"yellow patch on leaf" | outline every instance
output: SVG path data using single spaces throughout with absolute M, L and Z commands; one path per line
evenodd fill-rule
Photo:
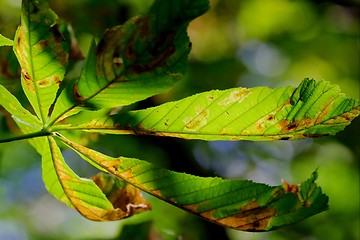
M 208 117 L 210 113 L 210 112 L 208 109 L 198 108 L 196 110 L 196 116 L 194 117 L 188 117 L 183 120 L 183 121 L 186 125 L 185 124 L 185 129 L 189 130 L 194 131 L 198 130 L 200 127 L 205 126 L 207 122 L 206 120 Z
M 226 98 L 217 104 L 221 105 L 227 105 L 235 102 L 239 102 L 244 100 L 246 96 L 250 93 L 250 90 L 243 88 L 245 89 L 238 89 L 233 91 L 229 96 L 229 97 Z
M 276 215 L 276 210 L 273 208 L 259 206 L 255 200 L 239 208 L 240 212 L 231 216 L 220 219 L 213 216 L 213 211 L 211 210 L 201 213 L 199 215 L 206 219 L 217 223 L 226 227 L 244 231 L 249 231 L 253 232 L 264 231 L 268 224 L 271 218 Z M 197 205 L 193 204 L 185 207 L 185 208 L 194 213 L 198 214 L 196 209 Z
M 282 181 L 281 179 L 282 185 L 285 191 L 285 193 L 289 193 L 289 192 L 293 193 L 298 194 L 300 185 L 298 184 L 290 184 L 286 182 L 286 181 L 282 179 Z
M 114 206 L 114 210 L 108 212 L 103 216 L 104 220 L 110 221 L 117 220 L 134 215 L 135 214 L 152 209 L 150 203 L 143 198 L 140 190 L 133 186 L 124 182 L 119 183 L 120 180 L 116 180 L 113 176 L 101 173 L 91 178 L 95 183 L 105 194 L 108 199 L 112 204 Z

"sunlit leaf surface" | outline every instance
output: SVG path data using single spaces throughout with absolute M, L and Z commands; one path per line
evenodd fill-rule
M 281 140 L 298 139 L 328 135 L 333 135 L 342 130 L 360 113 L 359 101 L 343 96 L 338 87 L 327 82 L 305 79 L 297 88 L 291 87 L 283 87 L 275 89 L 264 87 L 258 87 L 249 89 L 243 88 L 232 89 L 220 91 L 216 90 L 194 95 L 179 101 L 171 102 L 155 107 L 143 110 L 134 111 L 106 117 L 102 119 L 95 119 L 88 123 L 73 128 L 119 134 L 139 134 L 177 137 L 189 139 L 220 140 Z
M 5 88 L 0 84 L 0 106 L 1 106 L 10 113 L 12 117 L 20 129 L 23 134 L 35 134 L 41 130 L 42 125 L 39 119 L 33 115 L 21 105 L 19 101 Z M 36 150 L 41 154 L 42 148 L 43 148 L 42 144 L 39 139 L 29 139 L 29 141 Z
M 21 66 L 22 83 L 23 89 L 33 108 L 40 120 L 44 123 L 46 122 L 49 114 L 50 108 L 55 99 L 57 91 L 65 73 L 68 59 L 68 46 L 58 29 L 56 14 L 49 9 L 47 1 L 41 0 L 39 1 L 23 1 L 22 6 L 21 23 L 17 30 L 14 42 L 14 51 Z
M 82 155 L 92 159 L 109 172 L 129 183 L 149 193 L 174 205 L 196 214 L 206 219 L 231 228 L 247 231 L 266 231 L 275 229 L 285 225 L 291 224 L 321 212 L 327 209 L 328 198 L 315 183 L 317 176 L 316 172 L 301 185 L 291 185 L 283 181 L 283 185 L 274 187 L 246 180 L 229 180 L 218 178 L 204 178 L 183 173 L 179 173 L 156 167 L 144 161 L 127 158 L 112 158 L 72 142 L 58 134 L 60 139 Z
M 7 38 L 0 34 L 0 47 L 3 46 L 13 46 L 13 41 Z
M 40 127 L 41 123 L 38 119 L 22 106 L 16 98 L 16 97 L 11 94 L 6 88 L 1 85 L 0 86 L 0 106 L 2 106 L 11 114 L 14 119 L 18 121 L 28 125 L 31 127 Z
M 247 231 L 267 231 L 298 222 L 328 209 L 328 198 L 316 184 L 317 175 L 316 171 L 300 185 L 283 182 L 277 187 L 245 180 L 230 180 L 218 178 L 200 177 L 159 168 L 145 161 L 126 157 L 112 158 L 63 137 L 62 132 L 80 130 L 116 134 L 137 134 L 176 137 L 188 139 L 215 140 L 288 140 L 333 135 L 345 128 L 360 112 L 359 101 L 344 96 L 338 87 L 327 82 L 306 79 L 297 87 L 284 87 L 272 89 L 264 87 L 215 90 L 194 95 L 181 100 L 146 109 L 112 114 L 110 108 L 128 105 L 170 89 L 185 73 L 190 44 L 187 34 L 187 27 L 190 21 L 206 12 L 209 6 L 208 0 L 155 0 L 148 13 L 130 20 L 122 25 L 109 29 L 98 43 L 93 42 L 78 79 L 70 79 L 63 83 L 68 60 L 68 45 L 58 28 L 58 17 L 49 8 L 46 0 L 24 0 L 22 4 L 21 23 L 17 30 L 14 42 L 0 35 L 0 46 L 12 45 L 21 67 L 21 81 L 24 92 L 36 115 L 22 107 L 19 101 L 6 89 L 0 85 L 0 104 L 12 117 L 24 135 L 8 139 L 0 139 L 0 143 L 27 138 L 42 157 L 42 170 L 44 183 L 48 191 L 60 201 L 75 209 L 86 218 L 97 221 L 110 221 L 122 219 L 150 209 L 150 204 L 140 195 L 143 191 L 208 220 L 227 227 Z M 60 140 L 80 154 L 82 158 L 103 172 L 89 179 L 79 177 L 66 163 L 59 146 Z
M 128 105 L 165 91 L 173 87 L 176 82 L 181 79 L 186 69 L 188 55 L 190 51 L 190 42 L 186 32 L 188 23 L 193 19 L 204 13 L 208 8 L 208 1 L 201 0 L 192 2 L 172 1 L 157 1 L 145 16 L 133 18 L 122 25 L 108 30 L 98 45 L 93 42 L 79 80 L 77 83 L 69 85 L 66 90 L 62 92 L 55 107 L 51 121 L 60 121 L 66 116 L 77 113 L 77 108 L 83 106 L 93 109 Z M 174 9 L 170 13 L 169 9 Z
M 93 180 L 80 178 L 70 169 L 64 160 L 58 147 L 55 141 L 52 137 L 47 137 L 44 148 L 42 163 L 43 173 L 43 179 L 48 190 L 52 194 L 61 201 L 74 208 L 82 214 L 86 218 L 97 221 L 112 221 L 122 219 L 130 216 L 136 213 L 147 210 L 151 207 L 140 195 L 139 190 L 133 187 L 109 177 L 101 175 L 95 176 Z

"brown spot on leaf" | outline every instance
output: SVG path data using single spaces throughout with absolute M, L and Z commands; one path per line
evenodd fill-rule
M 105 33 L 102 41 L 98 44 L 96 52 L 97 62 L 97 74 L 106 76 L 107 80 L 112 81 L 117 77 L 123 74 L 122 69 L 125 64 L 127 73 L 138 75 L 147 72 L 151 72 L 158 68 L 165 66 L 168 59 L 176 50 L 172 40 L 177 36 L 175 32 L 166 32 L 156 33 L 157 29 L 152 29 L 151 22 L 153 16 L 146 16 L 148 17 L 134 18 L 130 22 L 122 27 L 116 27 L 109 30 Z
M 313 126 L 314 123 L 312 119 L 308 117 L 304 117 L 302 118 L 292 122 L 288 122 L 290 121 L 286 119 L 284 119 L 279 122 L 279 126 L 282 130 L 281 131 L 281 133 L 295 132 L 294 131 L 300 130 Z
M 256 131 L 259 132 L 263 132 L 265 125 L 266 124 L 262 121 L 260 121 L 256 126 Z
M 257 202 L 255 201 L 253 201 L 249 203 L 243 206 L 242 206 L 239 208 L 241 211 L 242 212 L 254 209 L 259 208 L 259 206 Z
M 274 120 L 274 115 L 273 114 L 269 114 L 266 119 L 267 121 L 271 121 Z
M 54 38 L 55 40 L 55 42 L 60 42 L 64 41 L 64 38 L 58 28 L 58 25 L 56 24 L 49 29 L 49 30 Z
M 113 204 L 114 208 L 118 208 L 125 212 L 127 216 L 130 216 L 137 213 L 151 209 L 151 204 L 143 198 L 139 189 L 131 185 L 124 182 L 122 186 L 117 183 L 115 178 L 110 175 L 106 175 L 101 173 L 91 178 L 105 194 L 109 201 Z M 111 220 L 116 220 L 114 219 L 108 219 Z
M 105 43 L 108 36 L 110 34 L 112 34 L 108 32 L 111 31 L 115 31 L 112 29 L 110 29 L 106 31 L 103 38 L 98 44 L 96 48 L 96 55 L 100 55 L 104 52 L 106 45 L 106 43 Z
M 321 109 L 322 109 L 318 116 L 317 117 L 315 121 L 315 124 L 318 124 L 324 121 L 324 118 L 328 115 L 329 111 L 331 111 L 334 100 L 332 97 L 328 102 L 322 105 Z
M 68 58 L 69 56 L 67 52 L 62 52 L 58 58 L 59 62 L 63 65 L 66 65 L 68 62 Z
M 22 69 L 21 72 L 23 78 L 26 86 L 29 91 L 35 91 L 35 89 L 33 85 L 33 81 L 29 73 L 24 69 Z
M 185 127 L 185 129 L 189 130 L 194 131 L 205 125 L 206 125 L 206 120 L 209 115 L 210 111 L 207 109 L 202 109 L 200 108 L 196 110 L 196 116 L 194 117 L 188 117 L 184 119 Z
M 58 25 L 54 25 L 54 26 L 50 28 L 51 36 L 47 43 L 46 40 L 39 42 L 41 45 L 39 46 L 43 49 L 48 45 L 52 47 L 52 52 L 57 61 L 62 65 L 67 65 L 69 55 L 66 48 L 71 47 L 66 44 L 65 45 L 65 40 L 58 28 Z
M 42 40 L 38 42 L 37 44 L 37 46 L 38 44 L 41 49 L 45 49 L 49 44 L 48 40 Z
M 276 215 L 276 211 L 274 208 L 264 207 L 259 206 L 256 201 L 253 201 L 239 208 L 241 212 L 237 214 L 225 218 L 219 219 L 215 218 L 212 214 L 211 210 L 200 214 L 201 216 L 224 226 L 240 230 L 247 231 L 264 231 L 268 225 L 269 221 L 272 217 Z
M 145 16 L 147 17 L 142 17 L 134 18 L 133 20 L 133 24 L 137 25 L 137 29 L 135 30 L 134 35 L 139 35 L 139 37 L 145 40 L 152 35 L 151 27 L 150 26 L 150 22 L 152 21 L 150 16 Z
M 127 60 L 134 62 L 133 64 L 128 67 L 130 71 L 135 74 L 140 74 L 146 72 L 150 72 L 157 68 L 165 66 L 167 61 L 170 56 L 174 54 L 176 50 L 173 41 L 177 33 L 173 31 L 164 31 L 157 34 L 156 38 L 153 36 L 157 33 L 151 29 L 149 15 L 148 17 L 138 18 L 133 21 L 133 22 L 137 27 L 129 39 L 127 43 L 125 54 Z M 140 41 L 142 41 L 141 45 L 145 45 L 146 50 L 141 53 L 142 56 L 149 54 L 150 56 L 143 60 L 137 52 L 136 47 Z
M 44 78 L 46 79 L 43 79 L 37 82 L 37 83 L 39 86 L 40 87 L 46 87 L 50 85 L 50 79 L 48 78 Z
M 124 62 L 122 58 L 120 56 L 116 55 L 113 57 L 113 64 L 117 67 L 118 67 L 122 66 Z
M 156 69 L 157 68 L 165 66 L 165 64 L 168 59 L 176 50 L 174 45 L 170 45 L 162 52 L 152 58 L 149 62 L 143 63 L 136 63 L 132 65 L 129 69 L 132 72 L 136 74 L 140 74 L 146 72 L 150 72 Z
M 136 61 L 138 57 L 135 49 L 136 47 L 134 46 L 137 39 L 139 37 L 144 40 L 146 40 L 146 37 L 151 36 L 151 31 L 148 18 L 136 18 L 131 21 L 137 26 L 136 28 L 131 35 L 127 42 L 127 45 L 125 51 L 125 55 L 126 59 L 132 61 Z
M 283 129 L 289 124 L 289 120 L 285 119 L 281 119 L 283 120 L 279 121 L 278 126 L 282 129 Z
M 161 53 L 165 47 L 172 43 L 176 35 L 176 32 L 174 31 L 163 31 L 158 35 L 156 39 L 155 44 L 149 51 L 153 56 L 155 56 Z
M 75 100 L 79 102 L 83 101 L 85 98 L 80 94 L 77 83 L 74 87 L 73 91 L 74 97 Z
M 17 45 L 19 46 L 22 40 L 23 35 L 21 34 L 19 34 L 17 40 Z
M 134 48 L 131 44 L 128 44 L 128 45 L 125 51 L 125 55 L 127 60 L 135 60 L 137 57 L 136 52 Z
M 348 112 L 343 114 L 339 116 L 339 118 L 343 118 L 346 122 L 351 121 L 354 117 L 355 116 L 359 114 L 353 114 L 352 110 L 351 112 Z
M 241 89 L 237 89 L 230 93 L 230 95 L 220 102 L 217 104 L 222 105 L 227 105 L 235 102 L 239 102 L 243 100 L 250 92 L 249 90 L 244 88 L 239 88 Z
M 54 79 L 55 84 L 59 85 L 61 83 L 61 79 L 57 74 L 56 76 L 55 74 Z
M 333 124 L 346 123 L 347 123 L 353 119 L 357 116 L 358 116 L 360 111 L 359 112 L 359 107 L 352 109 L 350 111 L 340 114 L 342 115 L 334 116 L 333 118 L 329 119 L 328 119 L 323 123 L 329 125 Z
M 294 129 L 298 126 L 298 122 L 293 122 L 291 123 L 285 127 L 285 131 L 290 131 Z
M 289 192 L 293 193 L 298 194 L 300 185 L 298 184 L 290 184 L 285 181 L 286 180 L 281 180 L 283 188 L 284 188 L 285 192 L 285 193 L 289 193 Z
M 286 180 L 281 180 L 283 188 L 286 194 L 287 193 L 292 193 L 296 195 L 300 202 L 303 202 L 303 206 L 310 207 L 311 203 L 308 201 L 304 201 L 303 197 L 300 195 L 300 191 L 301 185 L 299 184 L 290 184 L 285 181 Z
M 119 159 L 115 159 L 111 161 L 106 161 L 102 162 L 102 166 L 104 167 L 112 173 L 116 173 L 118 168 L 121 163 L 121 161 Z
M 214 96 L 213 95 L 209 95 L 208 97 L 207 95 L 208 100 L 212 101 L 213 99 L 214 101 Z
M 256 208 L 245 211 L 235 215 L 228 218 L 222 219 L 219 221 L 222 223 L 227 222 L 227 220 L 231 218 L 230 223 L 233 223 L 235 228 L 238 229 L 245 231 L 264 231 L 265 229 L 268 225 L 270 219 L 276 214 L 276 210 L 274 208 L 262 207 L 258 207 L 260 208 Z

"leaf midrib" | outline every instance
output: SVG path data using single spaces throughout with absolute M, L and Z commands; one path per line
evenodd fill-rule
M 37 103 L 37 107 L 39 111 L 41 116 L 39 116 L 43 127 L 45 127 L 46 115 L 41 107 L 41 103 L 39 95 L 39 90 L 37 85 L 35 81 L 35 71 L 33 61 L 33 55 L 32 46 L 30 41 L 31 37 L 31 33 L 34 32 L 30 30 L 30 26 L 32 22 L 31 23 L 30 5 L 28 4 L 27 3 L 26 8 L 27 16 L 24 16 L 23 12 L 21 15 L 22 22 L 23 20 L 27 26 L 27 38 L 29 46 L 29 51 L 30 53 L 28 59 L 29 57 L 30 63 L 30 69 L 31 73 L 30 73 L 32 78 L 35 91 L 36 99 Z M 24 27 L 22 26 L 21 26 L 22 28 Z

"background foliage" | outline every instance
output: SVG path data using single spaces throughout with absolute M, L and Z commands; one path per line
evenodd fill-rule
M 289 142 L 217 142 L 187 141 L 175 139 L 147 137 L 87 135 L 82 142 L 111 155 L 141 158 L 174 170 L 205 176 L 217 175 L 229 178 L 246 178 L 278 185 L 280 177 L 290 182 L 298 182 L 318 167 L 320 176 L 318 182 L 330 198 L 330 210 L 298 224 L 275 232 L 250 234 L 226 229 L 207 222 L 155 199 L 151 198 L 154 210 L 120 222 L 110 223 L 97 223 L 89 221 L 54 199 L 46 192 L 41 179 L 40 158 L 25 141 L 0 145 L 0 239 L 132 239 L 144 239 L 150 229 L 151 240 L 160 237 L 167 239 L 175 239 L 179 236 L 188 239 L 359 239 L 359 137 L 359 118 L 355 120 L 346 130 L 335 137 Z M 190 29 L 190 35 L 193 45 L 187 77 L 173 91 L 139 103 L 139 107 L 147 107 L 212 89 L 223 89 L 239 86 L 248 87 L 266 85 L 272 87 L 298 84 L 305 77 L 323 79 L 340 85 L 344 93 L 350 97 L 359 98 L 359 8 L 357 1 L 301 1 L 279 0 L 255 0 L 249 1 L 213 0 L 210 12 L 193 22 Z M 52 10 L 71 24 L 82 52 L 86 55 L 92 36 L 99 37 L 106 29 L 125 21 L 130 17 L 145 10 L 152 1 L 140 0 L 125 0 L 111 1 L 80 0 L 76 1 L 51 1 Z M 11 49 L 3 47 L 0 51 L 0 82 L 20 96 L 19 70 Z M 13 39 L 20 12 L 20 1 L 0 0 L 0 33 Z M 80 176 L 89 177 L 97 172 L 73 153 L 66 150 L 64 154 L 69 164 Z M 17 128 L 0 110 L 0 133 L 2 137 Z M 74 64 L 66 77 L 71 78 L 82 68 L 79 64 Z M 81 53 L 74 57 L 81 58 Z M 26 106 L 24 98 L 20 98 Z

